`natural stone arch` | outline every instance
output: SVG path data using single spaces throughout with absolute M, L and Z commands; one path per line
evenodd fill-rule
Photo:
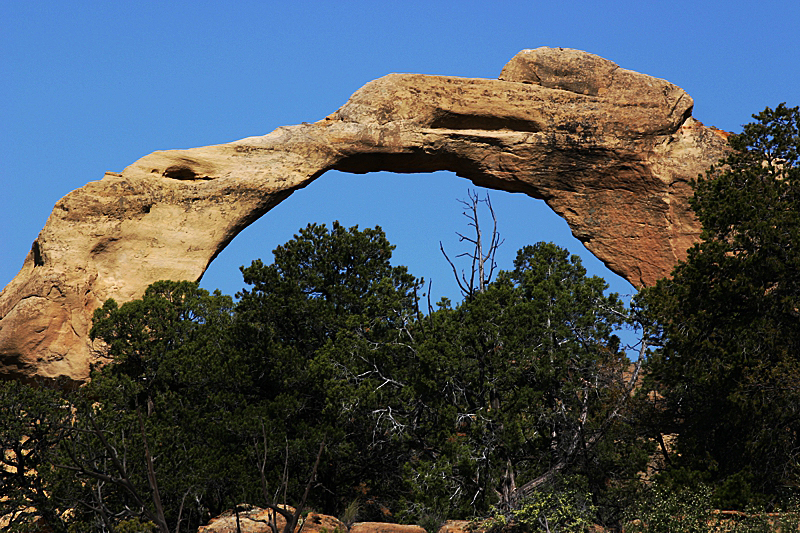
M 723 155 L 725 136 L 691 118 L 692 100 L 683 90 L 663 80 L 621 69 L 611 62 L 585 52 L 548 48 L 522 51 L 503 69 L 499 81 L 413 74 L 392 74 L 364 85 L 341 109 L 317 123 L 282 127 L 269 134 L 222 145 L 151 153 L 119 173 L 107 173 L 101 181 L 91 182 L 61 199 L 34 243 L 21 271 L 0 294 L 0 373 L 21 377 L 30 376 L 86 378 L 90 361 L 101 355 L 88 340 L 92 312 L 108 298 L 126 301 L 139 297 L 151 282 L 161 279 L 199 279 L 213 258 L 246 226 L 330 169 L 359 173 L 383 170 L 402 173 L 450 170 L 482 187 L 523 193 L 542 200 L 567 221 L 574 235 L 611 269 L 637 286 L 649 284 L 668 273 L 699 235 L 699 227 L 688 206 L 689 182 Z

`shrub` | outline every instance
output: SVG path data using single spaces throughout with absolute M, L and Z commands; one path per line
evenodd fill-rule
M 505 511 L 495 510 L 493 516 L 483 521 L 474 524 L 473 529 L 479 529 L 484 530 L 488 533 L 507 532 L 525 532 L 574 533 L 588 531 L 592 523 L 592 518 L 597 508 L 590 504 L 591 496 L 586 492 L 573 488 L 567 487 L 536 492 L 521 501 L 515 510 Z

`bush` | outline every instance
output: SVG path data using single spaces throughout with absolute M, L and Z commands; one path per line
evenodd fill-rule
M 768 513 L 752 508 L 746 512 L 730 511 L 719 511 L 712 508 L 713 491 L 706 485 L 702 485 L 694 490 L 685 489 L 676 491 L 661 487 L 650 489 L 629 514 L 624 529 L 628 533 L 764 533 L 797 531 L 800 526 L 800 506 L 797 501 L 793 502 L 786 512 Z
M 716 529 L 718 518 L 712 511 L 711 506 L 712 491 L 704 485 L 696 490 L 682 490 L 674 491 L 659 487 L 649 490 L 645 495 L 634 507 L 632 513 L 628 515 L 625 531 L 635 533 L 702 533 L 712 531 Z
M 524 532 L 575 533 L 588 531 L 592 523 L 592 518 L 597 509 L 591 503 L 591 494 L 574 488 L 566 487 L 536 492 L 521 501 L 516 509 L 505 511 L 495 510 L 494 515 L 484 521 L 473 523 L 473 529 L 482 529 L 488 533 L 507 532 Z

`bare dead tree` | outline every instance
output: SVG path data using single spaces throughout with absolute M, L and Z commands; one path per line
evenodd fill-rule
M 503 242 L 497 230 L 497 219 L 488 193 L 482 198 L 475 190 L 468 190 L 468 200 L 458 200 L 464 207 L 463 215 L 468 219 L 468 226 L 473 228 L 475 236 L 469 236 L 456 231 L 460 242 L 466 242 L 472 244 L 472 249 L 455 256 L 456 258 L 467 257 L 472 261 L 468 275 L 462 268 L 460 275 L 454 263 L 449 257 L 445 251 L 442 243 L 440 241 L 440 249 L 453 271 L 455 278 L 464 297 L 468 299 L 478 293 L 484 292 L 491 280 L 497 265 L 495 258 L 497 250 Z M 484 237 L 479 218 L 479 211 L 482 203 L 489 209 L 491 220 L 491 231 L 488 243 Z

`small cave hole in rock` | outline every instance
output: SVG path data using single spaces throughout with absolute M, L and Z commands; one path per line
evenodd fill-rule
M 32 245 L 32 249 L 31 249 L 33 256 L 34 266 L 44 266 L 44 259 L 42 255 L 38 240 L 35 240 Z
M 168 168 L 164 171 L 163 176 L 166 178 L 182 180 L 192 180 L 197 178 L 197 174 L 193 170 L 187 166 L 175 165 Z

